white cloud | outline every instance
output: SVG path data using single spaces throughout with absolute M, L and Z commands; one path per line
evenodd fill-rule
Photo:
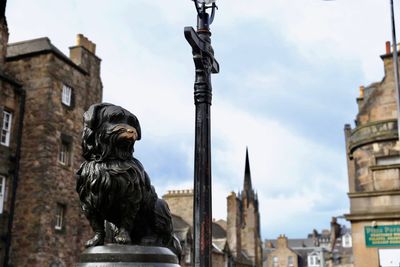
M 112 4 L 108 1 L 28 1 L 16 0 L 9 2 L 8 18 L 12 42 L 48 35 L 55 45 L 66 53 L 76 33 L 82 32 L 97 44 L 97 53 L 102 59 L 102 76 L 104 84 L 104 100 L 124 106 L 139 116 L 143 129 L 143 139 L 140 144 L 140 149 L 146 149 L 146 143 L 171 144 L 172 136 L 181 138 L 177 143 L 177 150 L 186 157 L 185 169 L 193 166 L 194 105 L 193 100 L 193 64 L 189 47 L 183 37 L 183 26 L 195 24 L 195 11 L 190 0 L 162 1 L 122 1 Z M 236 191 L 242 188 L 244 168 L 245 146 L 249 147 L 253 184 L 259 192 L 263 229 L 278 231 L 305 231 L 293 222 L 293 218 L 302 218 L 310 231 L 318 226 L 307 220 L 306 216 L 313 216 L 313 211 L 323 214 L 317 224 L 335 214 L 324 214 L 315 210 L 322 205 L 328 206 L 332 203 L 339 203 L 338 207 L 327 207 L 326 212 L 342 212 L 347 208 L 331 194 L 339 194 L 341 199 L 346 199 L 347 182 L 343 151 L 328 144 L 320 144 L 299 134 L 285 122 L 270 118 L 267 114 L 253 114 L 245 107 L 237 107 L 226 99 L 215 99 L 212 111 L 214 216 L 221 219 L 226 212 L 226 197 L 231 190 Z M 216 39 L 219 32 L 233 31 L 239 39 L 246 30 L 241 27 L 241 23 L 260 23 L 283 33 L 285 43 L 308 62 L 323 62 L 328 66 L 332 59 L 343 62 L 342 68 L 346 68 L 346 62 L 361 62 L 366 79 L 375 80 L 381 77 L 381 65 L 378 54 L 383 52 L 384 42 L 388 37 L 387 7 L 373 0 L 363 0 L 326 2 L 318 0 L 275 1 L 255 0 L 249 1 L 221 0 L 212 29 Z M 259 92 L 265 87 L 277 89 L 269 95 L 290 96 L 294 89 L 287 85 L 288 68 L 278 65 L 274 72 L 266 73 L 260 65 L 248 69 L 258 71 L 241 73 L 235 88 L 221 88 L 225 90 L 243 90 L 242 86 L 255 89 L 250 93 L 260 97 L 264 95 Z M 169 173 L 158 174 L 163 181 L 157 191 L 161 195 L 169 189 L 186 189 L 192 187 L 192 175 L 177 182 L 173 177 L 167 181 Z M 301 66 L 291 69 L 292 83 L 299 83 L 303 80 L 318 79 L 318 73 L 313 77 L 304 77 L 305 73 Z M 260 33 L 251 36 L 243 50 L 258 56 L 259 51 L 253 51 L 252 43 L 261 38 L 270 38 Z M 222 72 L 217 79 L 221 81 L 238 74 Z M 216 51 L 229 50 L 230 44 L 222 42 Z M 302 120 L 295 110 L 291 110 L 296 120 Z M 314 108 L 320 104 L 312 100 L 309 105 Z M 283 225 L 288 227 L 282 230 L 276 229 Z M 305 101 L 309 92 L 303 92 Z M 282 50 L 275 53 L 286 53 Z

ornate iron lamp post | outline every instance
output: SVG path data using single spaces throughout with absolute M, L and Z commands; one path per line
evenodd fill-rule
M 212 96 L 211 73 L 219 73 L 219 65 L 214 56 L 214 52 L 211 43 L 211 34 L 209 27 L 214 18 L 216 7 L 215 0 L 194 0 L 195 7 L 197 12 L 197 32 L 191 27 L 185 27 L 184 31 L 185 37 L 191 46 L 195 68 L 194 97 L 196 110 L 195 119 L 195 148 L 194 181 L 194 210 L 193 215 L 194 237 L 194 266 L 208 267 L 211 266 L 212 236 L 212 228 L 211 164 L 210 109 Z M 211 15 L 206 12 L 211 9 Z

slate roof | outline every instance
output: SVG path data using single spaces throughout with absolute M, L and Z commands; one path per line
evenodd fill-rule
M 305 239 L 288 239 L 288 247 L 293 249 L 311 247 L 315 247 L 313 239 L 309 238 Z M 277 240 L 275 239 L 271 240 L 265 240 L 265 243 L 271 242 L 273 247 L 272 249 L 273 251 L 276 247 Z
M 180 217 L 173 214 L 172 215 L 172 221 L 173 225 L 174 233 L 180 241 L 185 241 L 189 232 L 190 232 L 190 225 Z
M 227 236 L 226 230 L 221 226 L 218 224 L 214 222 L 212 224 L 212 237 L 216 239 L 226 238 Z
M 185 240 L 187 235 L 191 229 L 191 226 L 183 219 L 179 216 L 172 214 L 172 222 L 173 224 L 174 232 L 177 236 L 180 241 Z M 216 248 L 219 249 L 223 250 L 226 242 L 227 235 L 226 231 L 222 226 L 215 222 L 213 222 L 212 225 L 212 235 L 213 243 L 215 243 Z
M 11 60 L 16 59 L 23 57 L 35 56 L 36 55 L 48 53 L 52 53 L 60 59 L 82 72 L 86 73 L 87 72 L 77 65 L 68 57 L 64 54 L 56 47 L 51 43 L 50 39 L 46 37 L 29 40 L 13 43 L 8 44 L 7 49 L 7 60 Z

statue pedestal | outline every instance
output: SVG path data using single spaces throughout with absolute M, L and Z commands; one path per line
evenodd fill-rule
M 138 266 L 143 267 L 179 267 L 178 260 L 175 254 L 167 248 L 160 247 L 125 245 L 109 244 L 102 246 L 97 246 L 86 249 L 82 254 L 80 258 L 80 262 L 75 266 L 78 267 L 134 267 Z

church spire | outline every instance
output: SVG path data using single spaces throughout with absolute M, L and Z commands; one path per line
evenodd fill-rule
M 251 196 L 253 191 L 252 186 L 250 168 L 248 152 L 248 148 L 246 146 L 246 157 L 245 168 L 244 179 L 244 183 L 243 190 L 245 194 L 249 197 Z

